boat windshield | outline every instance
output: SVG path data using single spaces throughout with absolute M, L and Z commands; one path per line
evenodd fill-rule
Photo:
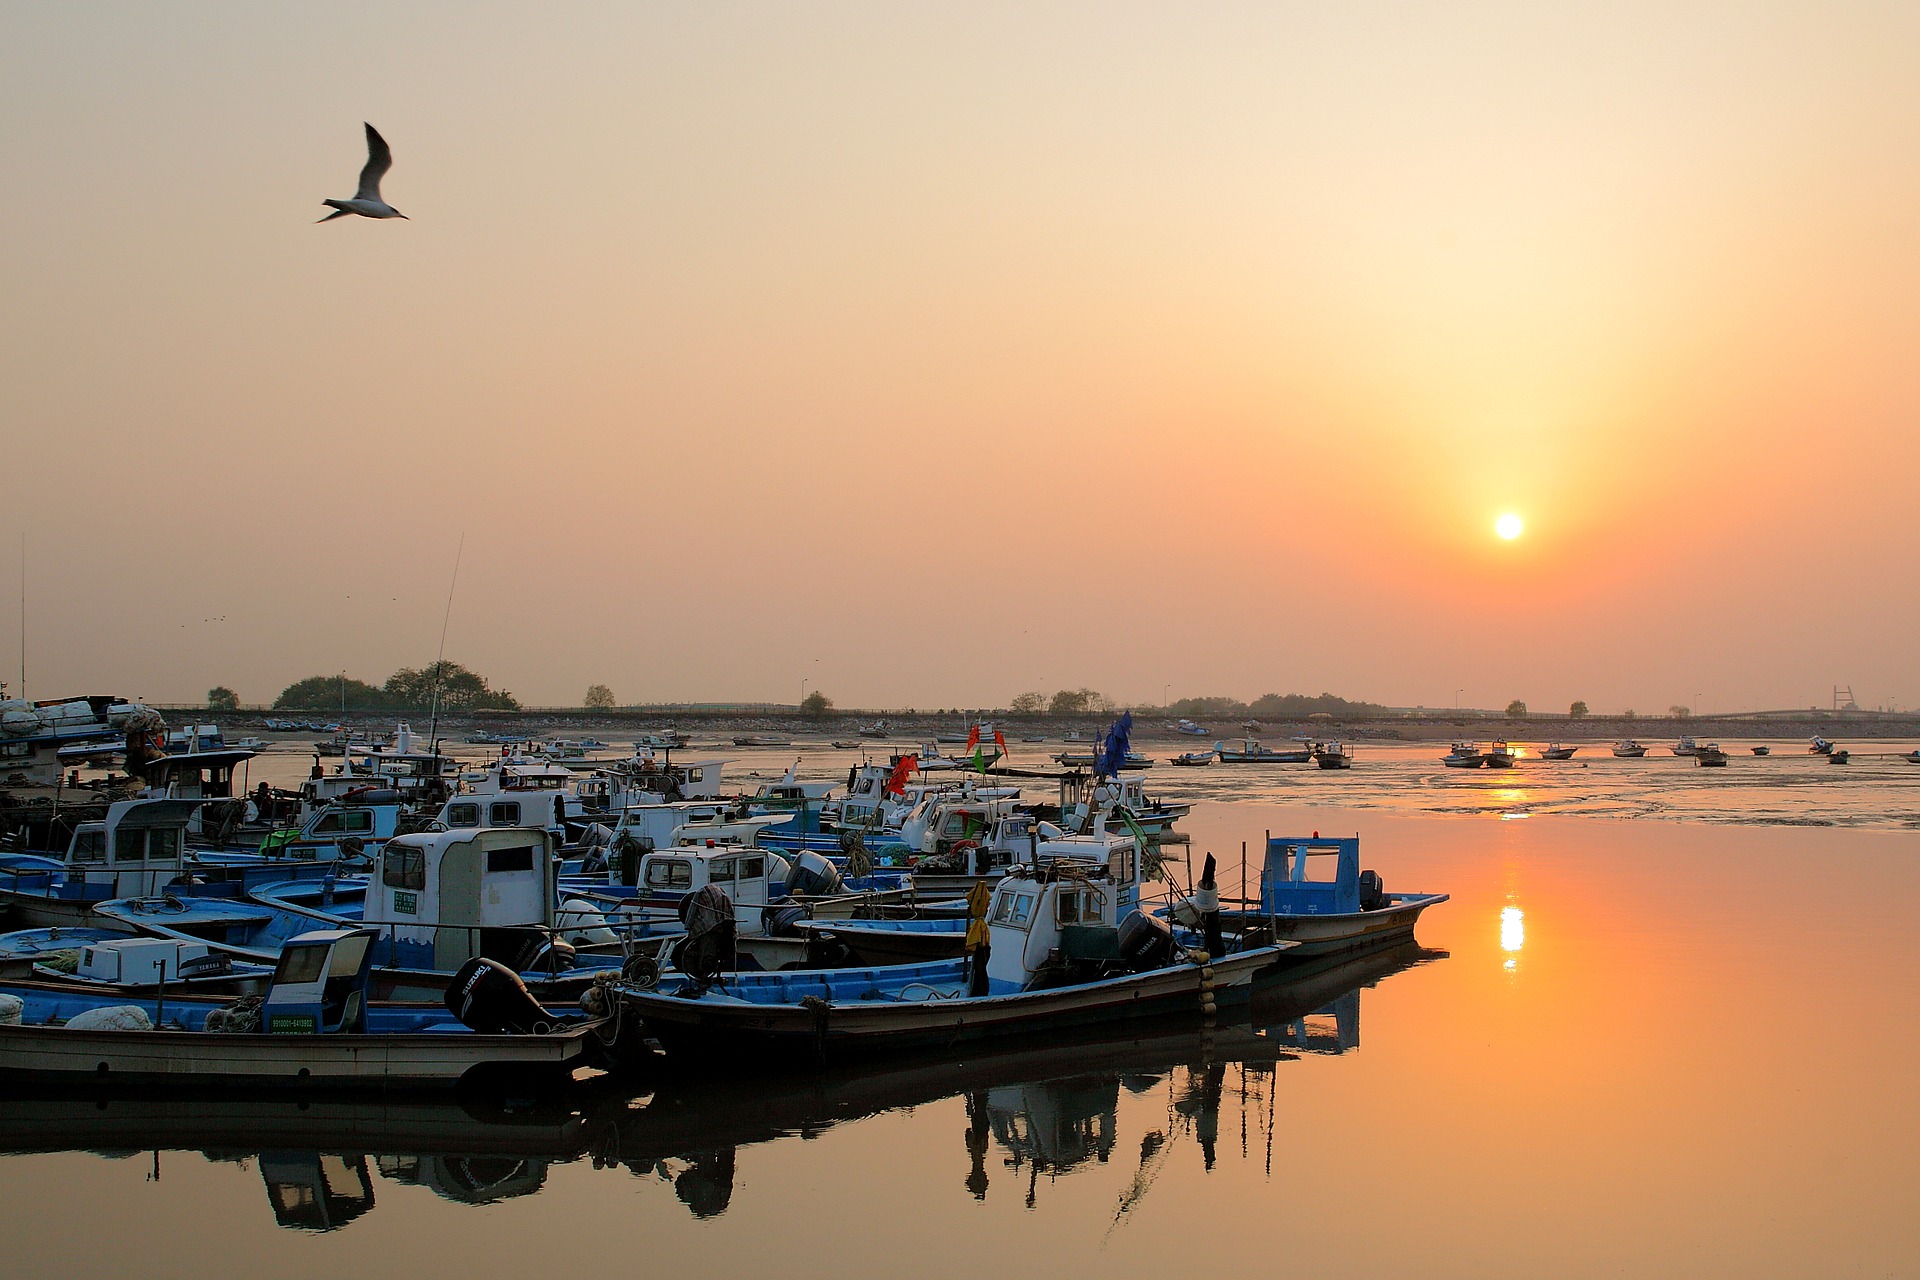
M 274 984 L 301 985 L 311 983 L 320 978 L 326 969 L 329 947 L 325 944 L 299 944 L 286 946 L 282 951 L 274 977 Z

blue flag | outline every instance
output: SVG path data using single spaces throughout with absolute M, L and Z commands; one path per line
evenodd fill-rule
M 1118 775 L 1129 753 L 1132 718 L 1129 710 L 1122 715 L 1107 732 L 1095 768 L 1096 776 L 1110 778 Z

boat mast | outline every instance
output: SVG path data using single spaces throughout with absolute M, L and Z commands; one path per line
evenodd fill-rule
M 18 697 L 24 700 L 28 697 L 27 684 L 27 603 L 26 580 L 27 569 L 26 548 L 26 535 L 23 529 L 21 536 L 20 569 L 20 637 L 19 650 L 20 672 L 20 685 Z
M 457 546 L 455 562 L 450 582 L 448 599 L 443 617 L 443 626 L 438 654 L 434 668 L 432 687 L 429 740 L 429 748 L 435 759 L 434 766 L 436 777 L 439 772 L 437 726 L 440 681 L 443 674 L 444 651 L 459 566 L 464 546 L 464 531 L 461 532 Z

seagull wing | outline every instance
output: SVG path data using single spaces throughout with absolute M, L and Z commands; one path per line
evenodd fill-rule
M 355 199 L 380 201 L 380 182 L 392 165 L 392 157 L 387 143 L 369 122 L 365 127 L 369 152 L 369 158 L 360 175 L 358 190 Z

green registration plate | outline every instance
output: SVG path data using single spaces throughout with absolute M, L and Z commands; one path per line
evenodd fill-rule
M 394 909 L 397 913 L 410 914 L 417 914 L 417 894 L 413 892 L 399 891 L 394 894 Z

